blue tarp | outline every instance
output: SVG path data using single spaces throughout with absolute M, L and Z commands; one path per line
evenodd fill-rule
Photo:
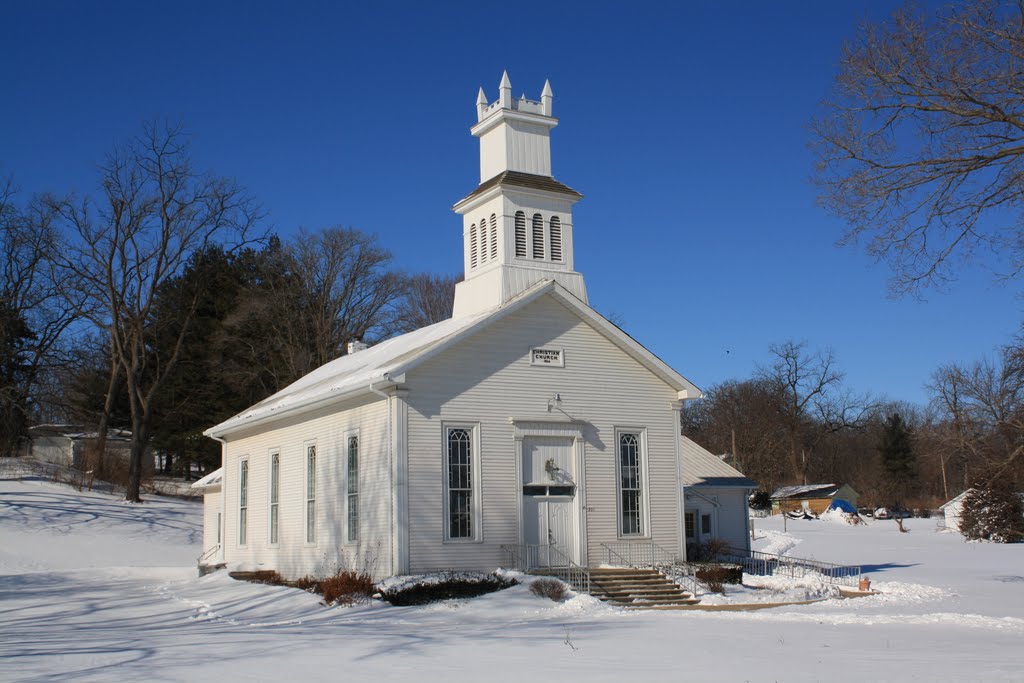
M 848 513 L 857 514 L 856 508 L 847 501 L 842 499 L 834 499 L 832 503 L 830 504 L 828 509 L 837 509 L 843 512 Z

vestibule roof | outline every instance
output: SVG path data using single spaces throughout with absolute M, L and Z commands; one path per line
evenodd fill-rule
M 300 413 L 328 403 L 370 393 L 370 385 L 379 390 L 402 383 L 406 372 L 476 332 L 546 295 L 551 295 L 678 392 L 680 398 L 695 398 L 700 396 L 699 389 L 627 334 L 552 280 L 543 280 L 500 307 L 477 314 L 448 320 L 381 342 L 367 349 L 335 359 L 239 414 L 205 431 L 205 436 L 221 437 L 236 431 Z
M 724 487 L 757 488 L 756 482 L 748 478 L 739 471 L 726 463 L 719 457 L 711 453 L 684 435 L 681 439 L 682 468 L 681 477 L 683 486 Z

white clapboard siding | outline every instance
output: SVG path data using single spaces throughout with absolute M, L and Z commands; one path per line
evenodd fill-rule
M 205 492 L 203 496 L 203 516 L 204 520 L 203 541 L 203 552 L 213 549 L 218 544 L 217 535 L 218 530 L 217 528 L 218 516 L 221 512 L 221 492 L 218 490 Z
M 374 396 L 363 401 L 305 413 L 301 417 L 270 424 L 262 430 L 228 442 L 225 451 L 223 490 L 225 498 L 225 562 L 249 569 L 274 569 L 288 579 L 310 575 L 325 576 L 344 569 L 367 571 L 377 578 L 391 574 L 390 510 L 391 502 L 386 402 Z M 345 484 L 346 460 L 346 437 L 351 430 L 358 430 L 360 441 L 359 465 L 360 541 L 356 544 L 346 543 Z M 307 545 L 305 531 L 306 479 L 306 444 L 317 443 L 317 543 Z M 269 481 L 270 453 L 280 451 L 279 544 L 269 546 Z M 249 460 L 248 543 L 239 548 L 239 462 L 246 456 Z
M 599 543 L 618 540 L 616 489 L 616 428 L 634 428 L 646 430 L 647 454 L 646 491 L 650 513 L 645 522 L 652 539 L 667 549 L 678 552 L 679 536 L 675 433 L 679 428 L 676 413 L 670 408 L 676 392 L 556 300 L 546 296 L 409 371 L 408 378 L 409 555 L 412 572 L 448 567 L 492 569 L 505 562 L 499 545 L 519 542 L 518 500 L 522 490 L 516 478 L 516 449 L 511 419 L 558 415 L 547 411 L 547 400 L 560 393 L 563 412 L 586 423 L 583 427 L 587 544 L 585 561 L 595 564 L 605 561 L 606 553 Z M 482 495 L 482 538 L 480 543 L 443 543 L 443 422 L 478 423 L 480 428 Z M 565 367 L 530 366 L 530 347 L 563 348 Z

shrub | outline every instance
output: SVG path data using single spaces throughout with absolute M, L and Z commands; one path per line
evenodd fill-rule
M 713 538 L 702 544 L 697 544 L 688 546 L 688 559 L 693 562 L 711 562 L 715 561 L 724 555 L 728 555 L 729 549 L 729 545 L 725 540 L 718 538 Z
M 960 531 L 966 538 L 976 540 L 987 540 L 1000 543 L 1024 542 L 1024 503 L 1008 481 L 1002 478 L 993 478 L 976 485 L 964 496 L 960 520 Z
M 754 510 L 768 510 L 771 506 L 771 500 L 770 493 L 765 490 L 759 490 L 750 495 L 749 500 L 749 507 Z
M 321 595 L 325 605 L 342 605 L 347 606 L 368 601 L 375 592 L 374 583 L 369 574 L 352 571 L 339 571 L 332 576 L 320 579 L 307 576 L 295 581 L 294 585 L 303 590 Z
M 742 583 L 742 567 L 738 565 L 726 564 L 710 564 L 696 569 L 695 574 L 695 578 L 706 586 L 713 592 L 723 593 L 723 584 L 730 584 L 737 585 Z
M 546 578 L 541 578 L 532 582 L 530 586 L 530 592 L 536 596 L 549 598 L 551 601 L 559 602 L 565 598 L 568 589 L 566 585 L 562 582 L 556 579 Z
M 391 590 L 381 590 L 381 597 L 393 605 L 402 606 L 420 605 L 443 600 L 474 597 L 501 590 L 517 585 L 518 581 L 493 574 L 476 577 L 452 573 L 435 582 L 424 582 L 407 585 Z

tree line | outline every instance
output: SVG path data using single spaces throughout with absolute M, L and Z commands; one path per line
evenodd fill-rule
M 771 360 L 748 379 L 725 381 L 708 389 L 704 398 L 688 406 L 683 414 L 683 432 L 715 453 L 727 454 L 735 466 L 769 492 L 785 484 L 850 483 L 869 504 L 932 507 L 973 486 L 994 482 L 1017 491 L 1024 489 L 1024 337 L 1018 337 L 996 351 L 996 357 L 963 363 L 952 363 L 936 368 L 927 384 L 928 404 L 916 405 L 854 392 L 848 387 L 831 351 L 811 351 L 805 343 L 789 341 L 769 347 Z
M 195 169 L 187 136 L 181 126 L 150 122 L 135 138 L 111 151 L 98 169 L 97 192 L 79 196 L 44 193 L 22 200 L 10 179 L 0 192 L 0 456 L 15 456 L 31 423 L 64 421 L 95 426 L 98 437 L 90 465 L 102 476 L 107 428 L 118 427 L 132 432 L 126 499 L 138 501 L 144 452 L 153 447 L 180 471 L 217 463 L 218 445 L 202 436 L 202 430 L 265 398 L 321 365 L 346 353 L 346 344 L 357 339 L 370 343 L 451 317 L 455 276 L 401 273 L 376 236 L 352 228 L 328 227 L 281 237 L 265 231 L 266 213 L 258 201 L 233 180 Z

